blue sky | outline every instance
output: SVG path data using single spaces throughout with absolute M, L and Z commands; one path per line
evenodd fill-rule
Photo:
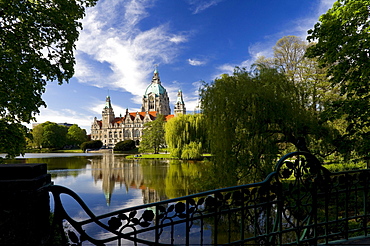
M 142 96 L 150 83 L 156 63 L 163 86 L 169 94 L 171 111 L 179 88 L 183 91 L 185 104 L 188 112 L 194 111 L 198 103 L 198 91 L 201 81 L 210 82 L 223 73 L 231 74 L 235 66 L 248 68 L 258 56 L 272 57 L 272 48 L 279 39 L 288 35 L 295 35 L 305 39 L 308 30 L 312 28 L 321 14 L 325 13 L 333 4 L 335 0 L 286 0 L 282 1 L 272 0 L 99 0 L 96 6 L 87 10 L 86 16 L 82 21 L 84 28 L 76 45 L 76 59 L 75 74 L 69 84 L 59 85 L 54 82 L 49 83 L 43 96 L 48 108 L 40 108 L 41 114 L 36 116 L 37 122 L 45 121 L 74 123 L 90 132 L 90 127 L 94 117 L 100 119 L 106 96 L 110 95 L 116 116 L 123 115 L 127 107 L 131 113 L 140 110 Z

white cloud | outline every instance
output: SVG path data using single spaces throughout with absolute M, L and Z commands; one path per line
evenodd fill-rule
M 187 60 L 190 65 L 195 66 L 200 66 L 206 64 L 206 61 L 204 61 L 193 59 L 189 59 Z
M 193 12 L 193 14 L 197 14 L 211 7 L 216 5 L 222 1 L 224 0 L 189 0 L 189 4 L 191 5 L 191 8 Z
M 170 32 L 168 24 L 160 25 L 144 31 L 140 30 L 137 25 L 141 20 L 149 15 L 147 9 L 154 5 L 155 0 L 132 0 L 128 1 L 112 0 L 100 0 L 94 8 L 88 9 L 86 17 L 82 22 L 84 28 L 77 43 L 77 60 L 75 77 L 81 82 L 100 87 L 107 87 L 113 89 L 122 89 L 134 95 L 132 99 L 137 104 L 141 104 L 141 97 L 147 85 L 155 64 L 164 64 L 172 62 L 176 55 L 179 49 L 176 45 L 187 41 L 186 35 L 182 34 L 175 34 Z M 105 68 L 100 70 L 95 66 L 98 61 L 100 67 L 105 66 Z
M 188 39 L 186 35 L 173 35 L 169 40 L 169 41 L 174 43 L 176 44 L 183 43 L 188 41 Z

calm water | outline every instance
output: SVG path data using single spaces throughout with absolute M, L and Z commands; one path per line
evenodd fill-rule
M 102 214 L 125 208 L 177 197 L 200 192 L 206 190 L 206 180 L 203 176 L 206 174 L 207 166 L 204 162 L 183 162 L 175 160 L 135 160 L 125 159 L 123 155 L 111 154 L 57 154 L 26 154 L 25 157 L 16 159 L 16 163 L 46 163 L 48 168 L 48 172 L 52 177 L 52 181 L 57 185 L 61 185 L 69 188 L 76 192 L 96 215 Z M 69 214 L 74 218 L 83 220 L 87 218 L 80 207 L 68 197 L 63 198 L 63 203 Z M 94 234 L 99 235 L 99 231 Z

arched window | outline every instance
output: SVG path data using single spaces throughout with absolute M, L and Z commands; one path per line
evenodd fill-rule
M 135 130 L 135 137 L 140 137 L 140 131 L 139 130 Z
M 125 130 L 125 137 L 129 138 L 130 136 L 130 131 L 129 130 Z
M 149 110 L 154 110 L 154 98 L 155 97 L 151 96 L 149 98 Z

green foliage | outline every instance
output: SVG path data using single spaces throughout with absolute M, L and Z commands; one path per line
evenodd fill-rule
M 35 126 L 34 126 L 31 132 L 32 134 L 32 146 L 33 146 L 40 149 L 42 146 L 43 141 L 44 129 L 42 124 L 40 124 Z
M 205 124 L 204 116 L 201 114 L 196 114 L 192 115 L 188 114 L 186 115 L 180 115 L 176 117 L 169 120 L 166 124 L 165 128 L 166 134 L 165 133 L 166 142 L 168 146 L 172 156 L 184 159 L 199 159 L 204 151 L 208 151 L 207 132 Z
M 274 53 L 273 58 L 259 57 L 255 66 L 258 69 L 269 68 L 276 69 L 281 73 L 285 75 L 288 81 L 294 85 L 294 91 L 290 91 L 292 96 L 308 114 L 312 115 L 320 124 L 310 130 L 311 134 L 305 137 L 309 146 L 310 151 L 317 155 L 324 157 L 334 152 L 337 148 L 338 138 L 343 129 L 343 121 L 327 121 L 326 113 L 329 105 L 335 100 L 337 100 L 341 97 L 338 87 L 331 84 L 326 76 L 326 69 L 320 67 L 316 58 L 309 58 L 305 56 L 307 49 L 314 44 L 309 44 L 300 38 L 295 36 L 285 36 L 277 41 L 276 45 L 273 47 Z M 286 152 L 295 151 L 291 148 L 288 148 Z
M 301 148 L 298 142 L 302 137 L 306 138 L 311 134 L 315 134 L 319 128 L 316 116 L 302 106 L 296 96 L 297 86 L 275 69 L 259 66 L 253 73 L 249 73 L 243 69 L 236 69 L 232 76 L 224 75 L 220 78 L 215 80 L 213 84 L 205 84 L 201 92 L 201 104 L 206 122 L 211 148 L 211 152 L 215 157 L 214 161 L 216 168 L 224 170 L 231 182 L 221 180 L 226 178 L 220 178 L 220 182 L 228 185 L 234 181 L 247 182 L 259 181 L 265 178 L 272 170 L 276 160 L 281 151 L 293 144 Z M 241 181 L 248 177 L 250 181 Z
M 31 146 L 38 148 L 46 148 L 61 149 L 67 145 L 72 145 L 77 146 L 87 139 L 86 132 L 83 128 L 82 130 L 78 125 L 73 125 L 69 128 L 65 126 L 59 125 L 55 123 L 49 121 L 38 125 L 33 128 L 31 132 L 32 136 L 32 142 Z
M 348 163 L 342 162 L 344 163 L 337 163 L 328 165 L 324 165 L 324 167 L 328 169 L 331 172 L 339 172 L 346 171 L 363 169 L 367 169 L 367 165 L 365 162 L 355 163 Z
M 142 140 L 139 147 L 139 152 L 144 152 L 148 150 L 154 150 L 155 154 L 159 153 L 160 148 L 164 146 L 165 146 L 165 132 L 164 127 L 165 121 L 164 116 L 159 114 L 155 120 L 151 122 L 145 123 L 144 126 L 145 127 L 143 131 Z
M 44 148 L 52 148 L 59 149 L 63 148 L 66 144 L 67 142 L 67 138 L 68 128 L 65 126 L 59 125 L 55 123 L 51 122 L 46 122 L 42 124 L 44 129 L 43 136 L 43 141 L 42 143 Z
M 121 141 L 115 144 L 114 151 L 128 151 L 132 150 L 136 148 L 135 141 L 131 140 L 124 140 L 126 141 Z
M 188 143 L 190 144 L 185 144 L 182 150 L 181 157 L 181 159 L 192 160 L 201 159 L 202 157 L 202 144 L 200 141 L 199 143 L 193 142 Z
M 86 151 L 86 149 L 100 149 L 103 145 L 102 141 L 98 140 L 95 140 L 91 141 L 85 142 L 80 145 L 80 148 L 84 151 Z
M 42 95 L 45 91 L 47 81 L 56 81 L 60 84 L 67 82 L 73 76 L 75 60 L 73 51 L 82 25 L 78 20 L 84 17 L 86 7 L 95 5 L 96 0 L 61 1 L 57 0 L 44 1 L 24 0 L 10 0 L 8 1 L 0 1 L 0 81 L 1 85 L 0 92 L 0 120 L 7 123 L 7 125 L 15 124 L 14 128 L 7 128 L 16 132 L 2 132 L 0 138 L 3 150 L 13 157 L 15 151 L 22 153 L 24 141 L 19 142 L 19 148 L 13 147 L 18 143 L 4 143 L 13 139 L 12 135 L 19 136 L 18 123 L 24 122 L 29 123 L 39 111 L 39 106 L 47 106 L 42 99 Z
M 327 98 L 334 93 L 337 98 L 338 94 L 337 89 L 332 87 L 326 77 L 326 73 L 325 69 L 320 68 L 315 58 L 309 58 L 305 56 L 306 51 L 310 44 L 295 36 L 285 36 L 277 41 L 276 45 L 273 47 L 274 53 L 274 64 L 278 69 L 280 71 L 285 74 L 287 78 L 297 86 L 296 96 L 297 98 L 305 108 L 315 111 L 320 111 L 324 109 Z
M 0 119 L 0 139 L 1 137 L 0 146 L 0 152 L 2 153 L 6 152 L 7 153 L 6 157 L 7 159 L 11 159 L 20 154 L 24 154 L 23 151 L 26 147 L 26 141 L 25 137 L 27 132 L 27 128 L 24 126 L 20 124 L 14 123 L 15 124 L 10 124 L 3 119 Z M 12 135 L 7 134 L 12 132 Z M 1 157 L 0 160 L 1 162 Z
M 87 136 L 86 131 L 85 129 L 81 129 L 78 125 L 74 124 L 68 128 L 67 139 L 67 141 L 68 145 L 77 146 L 86 141 L 87 141 Z
M 370 140 L 369 136 L 370 116 L 370 83 L 370 73 L 369 69 L 370 61 L 369 52 L 370 42 L 369 35 L 370 25 L 369 12 L 370 0 L 339 0 L 334 3 L 333 7 L 320 17 L 319 22 L 315 25 L 313 29 L 308 31 L 308 40 L 318 42 L 307 49 L 307 56 L 317 58 L 321 66 L 327 68 L 327 75 L 333 86 L 339 86 L 342 97 L 335 100 L 326 108 L 325 115 L 326 119 L 333 121 L 345 119 L 346 132 L 341 137 L 336 140 L 337 144 L 347 143 L 343 145 L 338 146 L 338 150 L 347 154 L 354 150 L 358 154 L 364 157 L 370 157 Z

